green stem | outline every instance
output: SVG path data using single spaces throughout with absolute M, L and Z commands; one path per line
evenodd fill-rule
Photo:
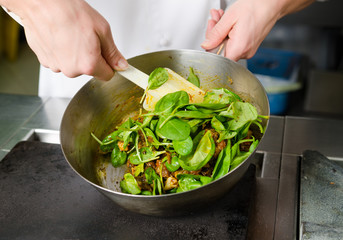
M 269 119 L 270 117 L 269 116 L 259 115 L 257 116 L 264 119 Z
M 135 141 L 135 145 L 138 158 L 139 158 L 140 162 L 143 162 L 141 156 L 140 157 L 140 152 L 138 147 L 139 135 L 137 134 Z
M 100 140 L 91 132 L 92 133 L 90 133 L 93 138 L 101 145 L 102 145 L 102 141 Z
M 265 130 L 262 125 L 258 122 L 257 121 L 253 121 L 253 123 L 259 127 L 261 133 L 263 134 L 265 131 Z
M 147 90 L 148 92 L 148 87 L 144 92 L 144 93 L 140 101 L 140 104 L 142 104 L 146 95 Z
M 145 140 L 147 146 L 149 146 L 148 140 L 146 136 L 146 134 L 143 129 L 139 126 L 137 125 L 140 130 L 141 130 Z

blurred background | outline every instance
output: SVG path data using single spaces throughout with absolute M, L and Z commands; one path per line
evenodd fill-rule
M 341 89 L 343 89 L 343 18 L 341 12 L 343 8 L 343 1 L 339 0 L 318 1 L 302 11 L 285 17 L 276 24 L 261 46 L 256 55 L 248 61 L 248 67 L 260 80 L 265 87 L 271 104 L 271 115 L 314 116 L 336 118 L 343 118 L 343 95 Z M 36 57 L 26 43 L 23 29 L 1 9 L 0 14 L 0 93 L 28 95 L 38 95 L 39 62 Z
M 23 28 L 16 22 L 0 7 L 0 93 L 31 95 L 38 95 L 38 89 L 39 65 L 37 58 L 27 44 L 24 36 Z

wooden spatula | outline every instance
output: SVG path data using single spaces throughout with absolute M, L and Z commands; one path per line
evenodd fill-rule
M 147 90 L 145 100 L 143 106 L 144 109 L 150 111 L 154 110 L 154 107 L 157 101 L 162 98 L 166 94 L 182 90 L 186 91 L 189 95 L 190 103 L 198 103 L 202 102 L 205 94 L 205 92 L 188 81 L 181 76 L 170 69 L 166 68 L 169 76 L 168 81 L 158 88 L 154 90 Z M 148 85 L 149 76 L 141 71 L 130 65 L 125 71 L 116 71 L 121 75 L 134 83 L 140 87 L 146 89 Z

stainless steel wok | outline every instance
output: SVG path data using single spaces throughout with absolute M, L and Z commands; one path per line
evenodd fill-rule
M 119 183 L 127 167 L 114 168 L 99 157 L 98 150 L 98 143 L 90 136 L 91 131 L 101 139 L 111 132 L 121 121 L 131 115 L 139 109 L 139 101 L 144 91 L 116 73 L 110 81 L 106 82 L 93 79 L 83 86 L 71 101 L 64 114 L 61 125 L 60 134 L 61 146 L 66 159 L 75 172 L 101 192 L 123 208 L 131 211 L 149 215 L 166 216 L 182 214 L 206 205 L 226 194 L 240 179 L 244 174 L 251 162 L 251 156 L 238 167 L 224 177 L 205 186 L 188 192 L 158 196 L 146 196 L 125 194 L 120 192 Z M 158 67 L 167 67 L 184 76 L 188 76 L 189 67 L 193 67 L 201 81 L 201 86 L 204 90 L 221 87 L 229 88 L 239 94 L 242 98 L 256 106 L 260 115 L 269 115 L 269 103 L 264 89 L 258 80 L 247 70 L 242 66 L 221 56 L 210 53 L 190 50 L 169 50 L 141 55 L 128 60 L 130 64 L 148 74 Z M 268 122 L 262 123 L 266 126 Z

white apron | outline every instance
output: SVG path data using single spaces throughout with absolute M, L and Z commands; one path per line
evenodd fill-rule
M 154 51 L 169 49 L 192 49 L 203 50 L 200 46 L 204 40 L 208 20 L 210 16 L 209 12 L 211 8 L 220 9 L 218 8 L 226 9 L 230 0 L 124 0 L 87 0 L 87 2 L 101 14 L 110 24 L 114 40 L 116 45 L 123 55 L 127 59 L 138 55 Z M 61 73 L 55 73 L 45 67 L 41 67 L 40 71 L 39 88 L 39 96 L 67 97 L 71 97 L 92 77 L 84 75 L 76 78 L 68 78 Z

